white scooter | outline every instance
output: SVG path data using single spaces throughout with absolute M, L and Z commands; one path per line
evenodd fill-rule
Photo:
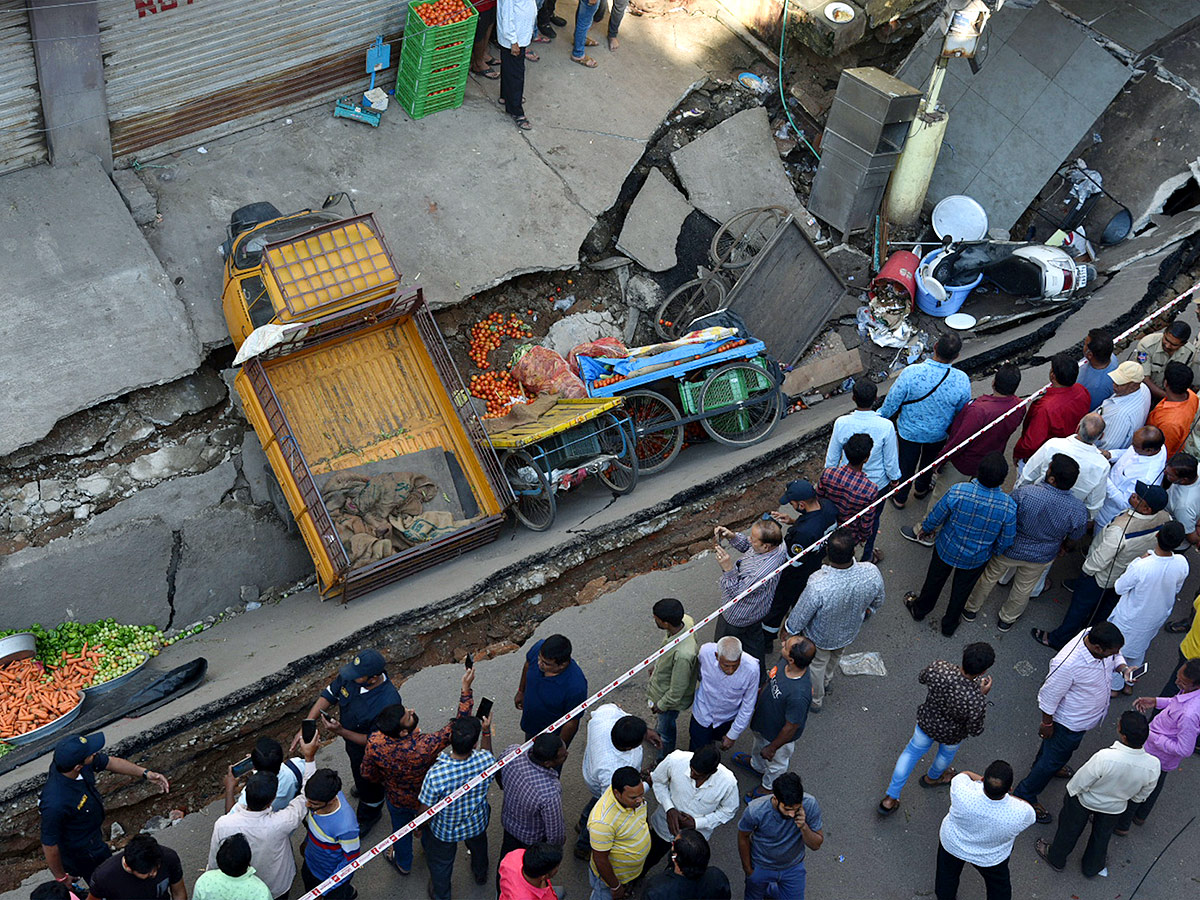
M 927 284 L 931 277 L 942 286 L 968 285 L 981 274 L 1007 294 L 1050 303 L 1062 303 L 1075 298 L 1097 279 L 1097 271 L 1093 265 L 1077 263 L 1063 248 L 1040 244 L 992 241 L 952 243 L 940 254 L 932 259 L 921 273 Z

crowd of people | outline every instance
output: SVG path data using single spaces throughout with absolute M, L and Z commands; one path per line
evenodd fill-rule
M 428 897 L 447 900 L 460 843 L 477 885 L 494 884 L 501 900 L 556 900 L 567 835 L 563 772 L 580 771 L 590 797 L 578 816 L 573 854 L 587 865 L 592 900 L 722 898 L 735 893 L 729 875 L 710 862 L 713 841 L 735 841 L 742 867 L 741 897 L 805 897 L 805 857 L 824 843 L 822 805 L 792 765 L 809 716 L 823 711 L 842 656 L 886 599 L 876 543 L 883 504 L 859 514 L 920 467 L 938 461 L 937 474 L 889 496 L 896 510 L 927 499 L 924 517 L 900 534 L 930 551 L 924 583 L 902 600 L 914 620 L 930 616 L 951 584 L 939 631 L 947 637 L 976 622 L 1001 583 L 1012 582 L 995 618 L 997 631 L 1010 632 L 1033 598 L 1054 587 L 1046 575 L 1057 558 L 1088 546 L 1078 576 L 1061 584 L 1073 596 L 1059 628 L 1030 630 L 1033 640 L 1055 652 L 1038 693 L 1040 743 L 1021 781 L 1008 761 L 996 759 L 980 773 L 952 768 L 962 741 L 983 735 L 997 651 L 983 640 L 924 667 L 917 680 L 928 690 L 877 810 L 891 817 L 921 759 L 938 744 L 920 787 L 949 789 L 949 809 L 939 829 L 934 895 L 953 900 L 966 863 L 980 871 L 990 900 L 1011 898 L 1008 864 L 1017 837 L 1029 826 L 1057 821 L 1041 798 L 1054 778 L 1067 782 L 1055 832 L 1031 848 L 1053 868 L 1062 870 L 1090 822 L 1080 867 L 1087 877 L 1104 871 L 1109 840 L 1144 822 L 1162 794 L 1166 776 L 1195 751 L 1200 730 L 1200 619 L 1167 621 L 1189 570 L 1183 552 L 1200 542 L 1199 423 L 1186 327 L 1177 322 L 1118 361 L 1104 331 L 1089 332 L 1084 363 L 1054 357 L 1048 390 L 1020 413 L 1018 369 L 1000 366 L 988 394 L 971 400 L 968 379 L 953 365 L 962 344 L 953 333 L 939 338 L 931 360 L 905 368 L 879 409 L 873 383 L 854 386 L 854 411 L 836 421 L 821 476 L 787 482 L 777 511 L 765 512 L 745 534 L 718 525 L 712 537 L 722 603 L 741 598 L 717 618 L 714 640 L 699 644 L 680 600 L 661 597 L 642 613 L 670 647 L 653 665 L 645 689 L 653 724 L 609 701 L 559 723 L 589 696 L 588 680 L 566 636 L 554 634 L 529 646 L 513 699 L 529 749 L 509 745 L 506 765 L 493 771 L 492 708 L 476 708 L 471 659 L 463 670 L 455 718 L 427 732 L 390 677 L 382 653 L 362 649 L 321 692 L 287 750 L 271 737 L 255 742 L 244 778 L 230 769 L 225 778 L 225 812 L 213 826 L 207 869 L 193 884 L 197 900 L 287 898 L 297 873 L 292 840 L 303 831 L 300 878 L 308 891 L 357 858 L 363 840 L 385 813 L 394 831 L 436 806 L 438 813 L 384 854 L 399 877 L 412 876 L 420 839 Z M 170 787 L 164 776 L 103 752 L 103 734 L 66 737 L 56 748 L 41 802 L 43 851 L 53 878 L 33 896 L 109 900 L 188 896 L 178 854 L 140 834 L 114 855 L 100 830 L 105 812 L 94 774 L 102 769 Z M 1142 696 L 1120 717 L 1114 741 L 1075 769 L 1070 763 L 1086 734 L 1104 722 L 1112 699 L 1132 694 L 1150 643 L 1163 629 L 1185 635 L 1169 679 L 1156 696 Z M 342 740 L 354 787 L 347 792 L 336 770 L 315 765 L 322 736 Z M 492 797 L 498 793 L 503 837 L 494 866 L 488 836 Z M 354 898 L 353 878 L 344 878 L 325 897 Z M 1018 429 L 1013 490 L 1005 448 Z M 587 718 L 579 770 L 569 752 Z M 750 773 L 756 786 L 743 796 L 733 769 Z M 682 713 L 687 713 L 687 750 L 680 747 Z M 817 541 L 821 550 L 786 562 Z

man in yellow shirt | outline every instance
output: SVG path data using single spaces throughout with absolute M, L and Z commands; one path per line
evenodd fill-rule
M 590 900 L 621 900 L 632 896 L 634 883 L 641 875 L 651 844 L 645 805 L 645 788 L 639 772 L 630 765 L 614 770 L 610 786 L 596 803 L 589 815 L 587 824 L 592 852 L 589 873 L 591 888 Z
M 1165 627 L 1166 631 L 1173 634 L 1186 633 L 1179 648 L 1178 660 L 1171 670 L 1171 676 L 1158 696 L 1167 697 L 1175 696 L 1179 691 L 1178 687 L 1175 682 L 1175 674 L 1181 666 L 1191 659 L 1200 658 L 1200 594 L 1193 600 L 1193 608 L 1194 612 L 1190 626 L 1186 617 L 1168 623 Z

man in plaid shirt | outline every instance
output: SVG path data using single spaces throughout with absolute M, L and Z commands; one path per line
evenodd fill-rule
M 904 603 L 915 621 L 920 621 L 933 610 L 946 582 L 953 572 L 953 581 L 947 610 L 940 623 L 943 636 L 953 635 L 970 594 L 990 558 L 1004 553 L 1012 546 L 1016 533 L 1016 502 L 1000 489 L 1008 474 L 1008 466 L 1002 454 L 994 451 L 981 459 L 975 480 L 953 486 L 934 507 L 915 531 L 916 538 L 938 530 L 934 549 L 920 594 L 908 593 Z
M 492 778 L 488 778 L 440 811 L 422 829 L 422 844 L 431 876 L 428 894 L 435 900 L 450 900 L 452 872 L 459 840 L 466 843 L 471 857 L 471 868 L 476 884 L 486 884 L 489 867 L 487 833 L 490 811 L 486 796 Z M 481 719 L 471 716 L 452 720 L 450 749 L 442 752 L 426 776 L 419 795 L 420 812 L 424 812 L 492 764 L 490 716 Z M 481 749 L 474 749 L 479 741 Z
M 842 466 L 824 469 L 817 484 L 817 495 L 831 501 L 838 510 L 838 524 L 843 525 L 856 514 L 875 501 L 878 495 L 878 486 L 863 472 L 863 467 L 870 455 L 873 447 L 873 440 L 868 434 L 856 434 L 848 439 L 842 449 L 848 463 Z M 846 527 L 852 532 L 856 542 L 864 545 L 863 561 L 879 562 L 883 555 L 874 553 L 874 545 L 879 525 L 879 507 L 859 518 Z
M 504 792 L 502 811 L 503 839 L 500 855 L 502 859 L 513 850 L 528 849 L 534 844 L 542 842 L 562 846 L 566 836 L 562 804 L 562 789 L 559 772 L 568 755 L 567 747 L 557 733 L 537 735 L 529 752 L 519 755 L 500 772 L 497 779 Z M 520 745 L 512 745 L 505 750 L 505 757 L 518 749 Z
M 717 560 L 723 571 L 720 580 L 722 604 L 727 603 L 766 574 L 782 566 L 788 558 L 779 524 L 770 518 L 754 522 L 749 537 L 718 525 L 714 530 Z M 766 679 L 762 661 L 765 648 L 765 634 L 761 624 L 770 609 L 780 574 L 776 574 L 765 580 L 740 601 L 718 616 L 715 639 L 730 636 L 740 638 L 744 651 L 760 661 L 760 682 Z M 744 554 L 735 562 L 720 543 L 724 538 L 732 548 Z

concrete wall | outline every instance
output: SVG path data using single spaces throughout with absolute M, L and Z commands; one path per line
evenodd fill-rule
M 926 0 L 849 0 L 859 13 L 852 22 L 841 25 L 834 24 L 824 17 L 823 10 L 830 0 L 790 0 L 788 7 L 789 16 L 788 25 L 789 38 L 824 56 L 837 55 L 860 41 L 869 28 L 876 27 L 902 15 L 914 7 L 925 4 Z M 774 50 L 778 49 L 785 0 L 722 0 L 723 4 L 744 24 Z

